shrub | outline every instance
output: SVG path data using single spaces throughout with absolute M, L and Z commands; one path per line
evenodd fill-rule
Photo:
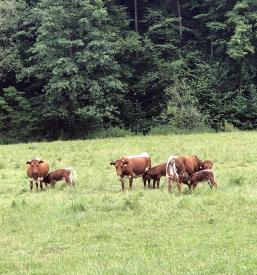
M 131 136 L 135 134 L 130 131 L 131 130 L 126 130 L 122 128 L 116 127 L 109 127 L 111 128 L 103 129 L 99 129 L 94 131 L 90 133 L 85 136 L 86 139 L 105 138 L 112 137 L 122 137 Z

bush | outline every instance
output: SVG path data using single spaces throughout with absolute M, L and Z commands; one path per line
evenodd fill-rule
M 200 133 L 213 132 L 214 130 L 210 128 L 205 127 L 207 128 L 201 127 L 203 128 L 188 129 L 184 128 L 183 130 L 182 128 L 180 129 L 175 127 L 171 125 L 164 125 L 160 126 L 156 126 L 151 128 L 149 132 L 149 135 L 161 135 L 180 134 L 185 134 Z
M 116 127 L 109 127 L 111 128 L 103 129 L 99 129 L 87 134 L 85 137 L 87 139 L 103 138 L 116 137 L 123 137 L 135 135 L 135 134 L 130 131 L 131 130 L 126 130 L 122 128 Z
M 18 143 L 18 140 L 12 137 L 7 136 L 3 135 L 0 135 L 0 144 L 11 144 Z
M 226 132 L 233 132 L 238 131 L 240 130 L 233 125 L 233 124 L 226 122 L 225 121 L 224 130 Z

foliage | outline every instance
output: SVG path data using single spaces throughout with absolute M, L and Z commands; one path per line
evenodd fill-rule
M 1 126 L 6 135 L 11 135 L 15 127 L 19 127 L 17 116 L 23 117 L 24 110 L 15 108 L 11 101 L 7 102 L 4 94 L 5 88 L 12 87 L 30 104 L 33 119 L 28 115 L 25 134 L 19 134 L 19 139 L 24 140 L 80 138 L 92 136 L 101 129 L 112 129 L 116 127 L 137 133 L 147 134 L 152 128 L 165 127 L 191 131 L 206 128 L 211 128 L 217 131 L 224 130 L 226 122 L 241 129 L 256 129 L 257 121 L 256 113 L 257 99 L 257 57 L 256 53 L 257 37 L 257 5 L 255 0 L 192 0 L 188 1 L 182 0 L 153 0 L 137 1 L 137 21 L 135 17 L 135 1 L 107 0 L 59 0 L 55 1 L 47 0 L 2 0 L 0 5 L 0 98 L 3 110 L 0 116 Z M 16 110 L 16 117 L 8 115 L 7 106 Z M 138 32 L 134 32 L 136 23 Z
M 31 132 L 31 128 L 33 124 L 33 111 L 31 111 L 31 104 L 29 100 L 25 97 L 23 93 L 18 91 L 13 87 L 9 87 L 4 89 L 3 88 L 3 93 L 0 98 L 0 110 L 1 114 L 0 121 L 0 131 L 6 135 L 8 134 L 11 136 L 17 137 L 18 136 L 24 138 L 28 138 L 28 133 Z M 17 136 L 17 129 L 22 129 L 20 133 Z

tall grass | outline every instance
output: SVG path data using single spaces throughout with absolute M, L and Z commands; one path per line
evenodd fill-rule
M 1 146 L 0 167 L 0 229 L 0 274 L 181 274 L 255 274 L 257 259 L 256 237 L 257 233 L 257 190 L 256 186 L 257 132 L 237 132 L 231 133 L 135 137 L 88 140 L 48 142 Z M 135 180 L 131 191 L 121 192 L 121 188 L 113 167 L 108 162 L 125 154 L 134 154 L 146 151 L 151 154 L 153 165 L 163 162 L 172 154 L 197 154 L 200 158 L 213 160 L 218 186 L 218 190 L 210 190 L 207 184 L 200 184 L 194 193 L 190 194 L 185 186 L 180 197 L 174 187 L 172 195 L 167 193 L 166 179 L 162 179 L 160 190 L 144 189 L 141 179 Z M 41 192 L 30 192 L 26 176 L 26 160 L 39 155 L 50 162 L 51 170 L 62 167 L 73 166 L 78 174 L 76 188 L 71 188 L 61 182 L 57 183 L 55 189 L 48 188 Z

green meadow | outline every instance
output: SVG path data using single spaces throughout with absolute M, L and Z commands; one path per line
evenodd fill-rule
M 227 274 L 257 274 L 257 132 L 235 132 L 231 133 L 157 136 L 142 136 L 91 140 L 63 141 L 8 145 L 1 145 L 0 151 L 0 274 Z M 166 179 L 162 178 L 160 190 L 144 189 L 141 178 L 134 181 L 132 190 L 128 190 L 128 182 L 126 182 L 126 192 L 122 193 L 115 169 L 109 162 L 126 154 L 135 154 L 147 151 L 152 156 L 152 166 L 165 161 L 172 154 L 196 154 L 202 159 L 213 159 L 218 189 L 211 191 L 207 183 L 199 184 L 194 193 L 190 194 L 186 185 L 180 197 L 175 186 L 171 195 L 168 193 Z M 41 192 L 30 192 L 26 174 L 26 160 L 39 156 L 50 161 L 50 170 L 73 166 L 78 176 L 75 189 L 62 182 L 57 182 L 55 189 L 48 188 Z

